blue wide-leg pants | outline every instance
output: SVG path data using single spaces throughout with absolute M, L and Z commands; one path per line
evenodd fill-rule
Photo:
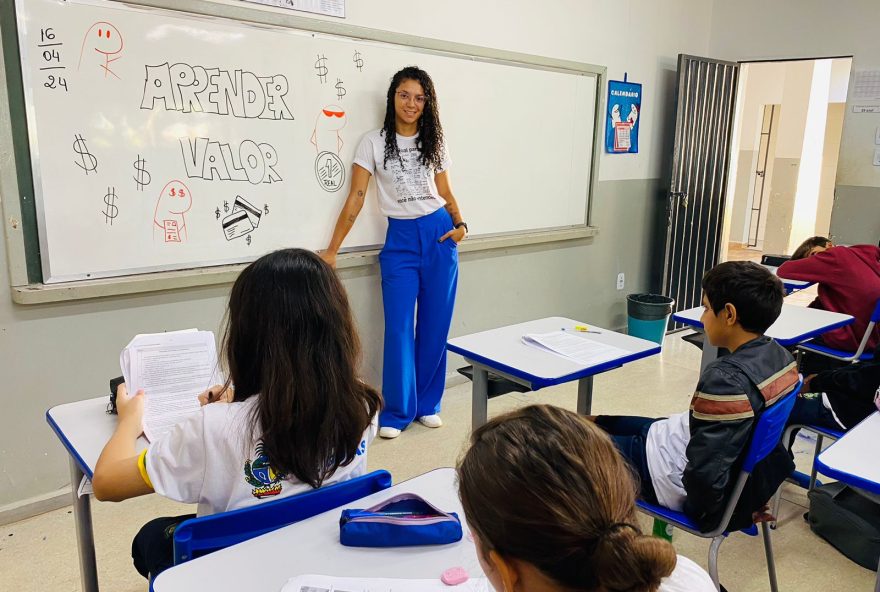
M 385 244 L 379 256 L 385 320 L 383 383 L 384 408 L 380 416 L 380 426 L 405 429 L 415 418 L 438 413 L 445 384 L 446 364 L 446 343 L 451 322 L 458 276 L 458 261 L 457 244 L 449 237 L 441 243 L 437 240 L 454 227 L 446 208 L 441 209 L 417 219 L 399 219 L 389 218 Z

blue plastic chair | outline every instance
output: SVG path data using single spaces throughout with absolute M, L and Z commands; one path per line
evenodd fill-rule
M 282 499 L 245 508 L 187 520 L 181 523 L 174 532 L 174 564 L 177 565 L 202 555 L 230 546 L 349 503 L 390 487 L 392 480 L 389 472 L 380 470 L 352 479 Z
M 763 412 L 756 423 L 741 471 L 725 507 L 719 526 L 710 532 L 702 532 L 693 521 L 683 513 L 640 500 L 636 501 L 639 510 L 653 517 L 662 520 L 675 527 L 700 537 L 713 539 L 710 545 L 708 562 L 710 576 L 717 590 L 720 590 L 717 561 L 718 552 L 721 544 L 729 533 L 727 527 L 741 493 L 755 465 L 765 458 L 780 442 L 784 428 L 802 384 L 800 380 L 793 390 Z M 770 528 L 766 522 L 762 522 L 761 526 L 772 592 L 778 592 L 778 587 L 770 537 Z M 756 533 L 754 525 L 744 532 Z
M 869 323 L 857 349 L 855 352 L 832 348 L 821 344 L 809 342 L 799 345 L 797 350 L 818 354 L 845 362 L 855 363 L 859 361 L 870 360 L 874 358 L 874 351 L 865 351 L 869 340 L 874 328 L 880 321 L 880 299 L 878 299 L 873 312 L 870 318 Z

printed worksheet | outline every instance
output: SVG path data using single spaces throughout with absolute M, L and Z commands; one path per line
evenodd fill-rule
M 210 387 L 223 382 L 220 376 L 214 333 L 209 331 L 186 330 L 164 333 L 137 335 L 121 353 L 120 362 L 129 394 L 133 395 L 142 388 L 145 392 L 143 430 L 148 441 L 154 441 L 191 413 L 199 409 L 198 395 Z
M 620 348 L 601 343 L 584 336 L 563 330 L 540 334 L 527 334 L 522 337 L 522 341 L 526 344 L 567 358 L 587 366 L 591 366 L 627 355 L 629 352 Z

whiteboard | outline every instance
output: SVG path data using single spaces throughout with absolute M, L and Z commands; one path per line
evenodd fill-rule
M 102 1 L 17 0 L 18 27 L 44 283 L 50 283 L 245 262 L 273 249 L 294 246 L 317 250 L 326 247 L 347 192 L 354 151 L 364 134 L 381 126 L 388 80 L 403 66 L 415 64 L 430 72 L 437 89 L 440 111 L 451 159 L 450 175 L 457 199 L 474 237 L 585 226 L 590 186 L 598 76 L 588 72 L 473 56 Z M 342 248 L 373 249 L 383 243 L 386 224 L 376 205 L 373 182 L 363 210 Z

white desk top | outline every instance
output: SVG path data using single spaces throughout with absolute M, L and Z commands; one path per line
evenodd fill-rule
M 798 290 L 806 288 L 814 284 L 813 282 L 783 278 L 778 273 L 778 267 L 774 266 L 764 265 L 766 268 L 779 277 L 785 287 L 790 290 Z
M 446 348 L 471 360 L 529 382 L 533 390 L 596 374 L 660 352 L 660 347 L 657 343 L 619 333 L 563 317 L 550 317 L 453 338 L 448 341 Z M 601 331 L 597 334 L 586 334 L 591 340 L 626 350 L 629 355 L 593 366 L 585 366 L 567 358 L 524 344 L 521 340 L 523 335 L 531 333 L 546 333 L 564 328 L 573 330 L 576 325 L 589 325 L 590 330 Z
M 853 317 L 850 315 L 783 303 L 780 315 L 774 324 L 766 331 L 766 335 L 775 339 L 783 346 L 795 345 L 833 329 L 853 323 Z M 673 320 L 698 328 L 702 328 L 703 324 L 699 320 L 703 312 L 703 306 L 693 308 L 678 312 L 673 315 Z
M 87 477 L 91 478 L 97 461 L 104 446 L 113 434 L 117 421 L 117 416 L 105 413 L 109 399 L 109 395 L 97 398 L 59 405 L 50 409 L 47 413 L 47 420 L 65 447 Z M 147 447 L 147 442 L 142 436 L 138 442 L 138 450 Z
M 422 496 L 443 510 L 456 512 L 462 520 L 464 535 L 461 541 L 447 545 L 394 548 L 359 548 L 342 546 L 339 542 L 339 508 L 169 569 L 158 576 L 152 588 L 157 592 L 189 592 L 193 590 L 208 590 L 215 592 L 247 590 L 278 591 L 291 576 L 307 573 L 355 577 L 438 578 L 449 567 L 461 566 L 474 578 L 482 576 L 474 545 L 470 538 L 455 484 L 455 474 L 452 468 L 442 468 L 427 473 L 347 505 L 351 507 L 366 508 L 401 492 L 412 492 Z
M 880 412 L 875 412 L 848 432 L 819 455 L 815 461 L 820 472 L 843 482 L 875 493 L 880 494 L 880 457 L 877 453 L 880 448 Z

